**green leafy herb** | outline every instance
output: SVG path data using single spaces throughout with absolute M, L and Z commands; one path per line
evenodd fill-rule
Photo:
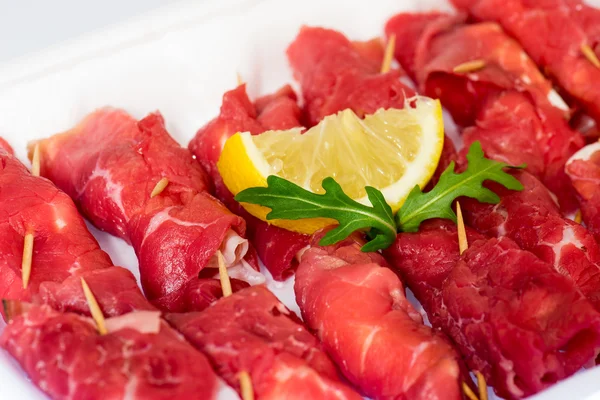
M 428 192 L 422 192 L 419 186 L 415 186 L 398 212 L 396 218 L 398 229 L 405 232 L 416 232 L 422 221 L 433 218 L 445 218 L 456 222 L 456 216 L 451 206 L 455 199 L 464 196 L 476 199 L 481 202 L 493 204 L 499 203 L 500 199 L 497 194 L 483 186 L 483 182 L 487 180 L 496 182 L 511 190 L 523 190 L 522 184 L 513 176 L 504 171 L 505 167 L 516 168 L 522 168 L 526 166 L 513 167 L 505 163 L 492 160 L 485 157 L 480 143 L 476 141 L 471 146 L 467 155 L 468 167 L 463 173 L 454 172 L 455 165 L 453 161 L 442 174 L 436 186 Z
M 234 197 L 237 201 L 260 205 L 271 208 L 271 212 L 267 216 L 267 220 L 278 219 L 296 220 L 306 218 L 330 218 L 338 221 L 339 225 L 327 233 L 320 241 L 320 245 L 328 245 L 336 243 L 346 238 L 354 231 L 371 228 L 372 240 L 363 246 L 362 251 L 373 251 L 391 246 L 396 236 L 396 226 L 391 208 L 386 202 L 381 192 L 372 187 L 365 187 L 372 208 L 357 202 L 346 195 L 339 184 L 331 177 L 324 179 L 321 186 L 325 189 L 325 194 L 315 194 L 291 182 L 276 176 L 268 176 L 267 181 L 267 187 L 258 187 L 246 189 Z
M 464 196 L 476 199 L 482 202 L 494 204 L 501 201 L 497 194 L 483 186 L 484 181 L 494 181 L 511 190 L 522 190 L 523 186 L 516 178 L 504 171 L 504 168 L 524 168 L 525 166 L 514 167 L 502 162 L 498 162 L 485 157 L 479 142 L 473 142 L 467 155 L 468 167 L 464 172 L 456 174 L 454 162 L 443 172 L 436 186 L 428 192 L 423 192 L 417 184 L 411 192 L 395 217 L 380 191 L 372 187 L 365 187 L 371 207 L 359 203 L 347 196 L 337 182 L 330 177 L 323 180 L 322 186 L 325 190 L 325 194 L 315 194 L 295 184 L 277 176 L 268 176 L 267 187 L 258 187 L 246 189 L 234 197 L 237 201 L 269 207 L 271 211 L 267 216 L 267 220 L 277 219 L 330 218 L 338 221 L 339 225 L 327 233 L 320 241 L 320 245 L 328 245 L 336 243 L 346 238 L 353 232 L 359 230 L 368 230 L 369 242 L 363 246 L 362 251 L 375 251 L 389 247 L 395 239 L 396 231 L 415 232 L 424 220 L 435 218 L 451 219 L 456 222 L 456 215 L 451 207 L 456 198 Z

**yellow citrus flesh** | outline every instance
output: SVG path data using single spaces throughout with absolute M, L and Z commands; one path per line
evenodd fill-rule
M 293 182 L 314 193 L 324 193 L 320 183 L 327 177 L 332 177 L 340 184 L 347 195 L 364 204 L 370 204 L 366 196 L 365 185 L 380 189 L 393 211 L 397 211 L 414 186 L 425 186 L 435 171 L 442 151 L 444 136 L 441 106 L 439 101 L 424 97 L 417 97 L 409 108 L 381 110 L 362 119 L 348 109 L 324 118 L 319 124 L 302 134 L 300 128 L 283 131 L 269 131 L 253 136 L 246 132 L 233 135 L 226 143 L 218 163 L 218 169 L 228 189 L 234 194 L 251 187 L 266 186 L 266 176 L 276 175 Z M 290 230 L 310 234 L 336 221 L 312 218 L 297 220 L 269 220 L 273 224 Z M 251 214 L 265 221 L 270 209 L 261 206 L 241 203 Z

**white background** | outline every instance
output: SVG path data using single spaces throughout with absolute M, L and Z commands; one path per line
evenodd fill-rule
M 40 50 L 85 33 L 89 33 L 126 20 L 131 17 L 153 9 L 162 4 L 172 3 L 166 0 L 104 0 L 100 1 L 80 0 L 0 0 L 0 63 Z

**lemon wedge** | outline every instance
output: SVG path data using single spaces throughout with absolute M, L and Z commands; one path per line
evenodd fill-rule
M 323 193 L 321 183 L 325 177 L 333 177 L 341 186 L 346 194 L 360 203 L 370 205 L 365 193 L 365 185 L 379 189 L 394 212 L 398 210 L 414 186 L 425 186 L 435 171 L 442 151 L 444 135 L 441 105 L 439 101 L 424 97 L 416 97 L 410 101 L 410 105 L 403 109 L 380 110 L 361 119 L 353 111 L 348 109 L 327 117 L 303 134 L 301 128 L 282 131 L 269 131 L 253 136 L 249 132 L 237 133 L 228 139 L 218 162 L 218 168 L 226 186 L 234 194 L 251 187 L 267 186 L 266 180 L 269 175 L 277 175 L 315 193 Z M 271 224 L 302 233 L 310 234 L 336 221 L 312 218 L 297 220 L 269 220 Z M 243 207 L 253 215 L 265 221 L 270 208 L 243 203 Z

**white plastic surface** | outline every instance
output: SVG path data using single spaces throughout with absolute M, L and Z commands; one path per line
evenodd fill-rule
M 353 39 L 368 39 L 381 34 L 386 19 L 395 13 L 409 10 L 450 9 L 443 0 L 380 0 L 376 1 L 342 0 L 306 0 L 300 1 L 266 0 L 210 0 L 175 3 L 99 34 L 88 36 L 0 67 L 0 135 L 7 139 L 21 159 L 25 161 L 25 146 L 28 141 L 68 129 L 93 109 L 107 105 L 124 108 L 139 118 L 154 110 L 160 110 L 166 119 L 169 131 L 182 145 L 186 145 L 198 128 L 217 115 L 223 92 L 236 86 L 236 73 L 248 82 L 250 95 L 265 94 L 292 80 L 284 52 L 302 24 L 319 25 L 340 30 Z M 537 400 L 600 399 L 600 367 L 579 374 L 534 397 Z M 17 364 L 4 352 L 0 350 L 0 400 L 42 399 L 46 398 L 28 380 Z M 92 228 L 93 232 L 115 263 L 126 267 L 137 273 L 137 261 L 131 248 L 122 241 Z M 297 311 L 292 288 L 294 282 L 277 283 L 270 280 L 268 285 L 292 310 Z M 219 399 L 233 399 L 236 395 L 224 390 Z

